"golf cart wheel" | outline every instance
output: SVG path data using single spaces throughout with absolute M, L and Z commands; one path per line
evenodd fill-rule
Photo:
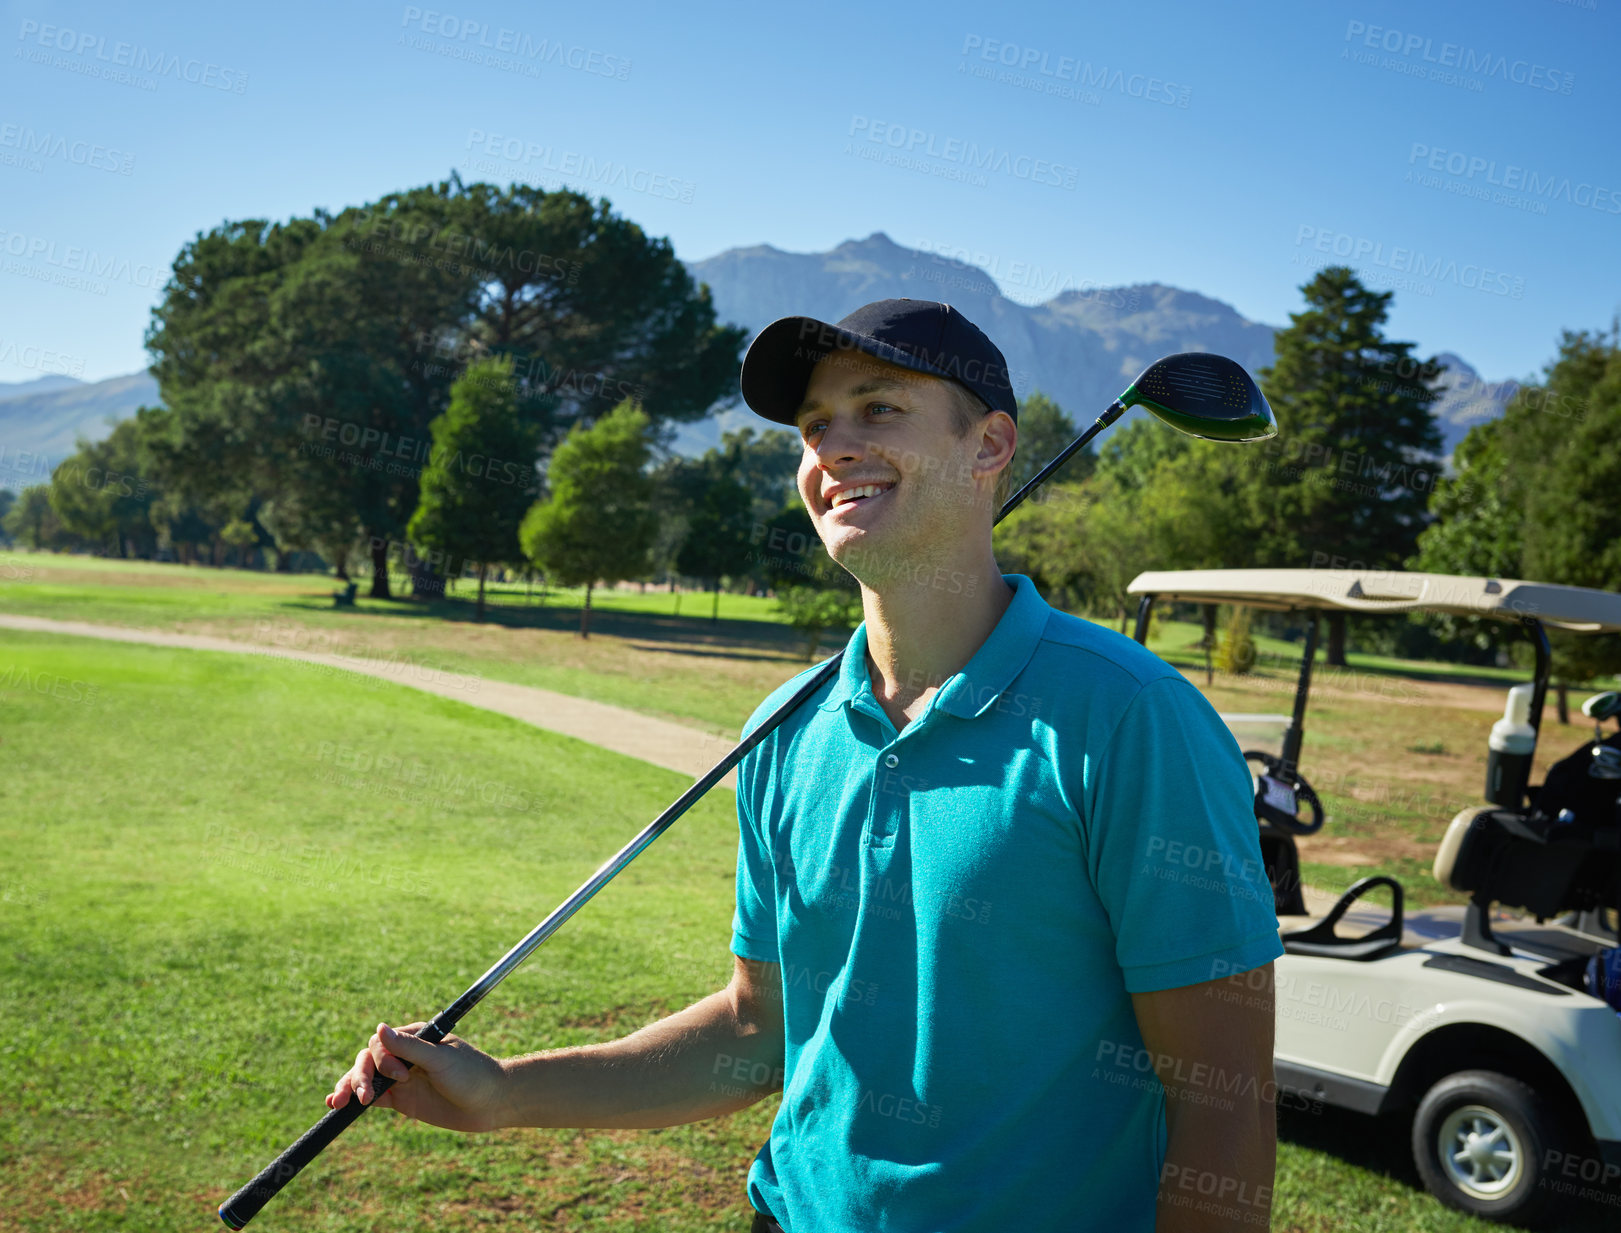
M 1553 1111 L 1524 1082 L 1493 1071 L 1476 1070 L 1446 1076 L 1429 1089 L 1412 1120 L 1412 1147 L 1416 1165 L 1428 1190 L 1445 1204 L 1489 1219 L 1529 1224 L 1545 1217 L 1558 1206 L 1544 1174 L 1544 1163 L 1563 1143 Z

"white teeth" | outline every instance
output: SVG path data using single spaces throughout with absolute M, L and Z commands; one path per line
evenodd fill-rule
M 877 495 L 887 489 L 889 485 L 874 485 L 856 486 L 845 490 L 835 495 L 831 500 L 830 507 L 836 507 L 848 501 Z

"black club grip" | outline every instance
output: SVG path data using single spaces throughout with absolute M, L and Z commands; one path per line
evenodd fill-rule
M 231 1229 L 240 1230 L 294 1177 L 338 1136 L 373 1105 L 361 1105 L 358 1096 L 352 1094 L 347 1104 L 328 1113 L 218 1209 L 219 1218 Z M 394 1084 L 394 1080 L 378 1072 L 372 1079 L 373 1103 Z

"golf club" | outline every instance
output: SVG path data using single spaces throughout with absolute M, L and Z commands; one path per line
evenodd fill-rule
M 1594 721 L 1595 740 L 1603 741 L 1602 723 L 1605 719 L 1616 718 L 1621 724 L 1621 691 L 1606 691 L 1588 698 L 1582 705 L 1582 713 Z
M 1178 353 L 1154 362 L 1079 436 L 1006 502 L 994 520 L 999 523 L 1069 458 L 1133 406 L 1140 406 L 1181 432 L 1212 441 L 1243 442 L 1267 439 L 1276 433 L 1275 417 L 1258 387 L 1239 364 L 1218 354 Z M 843 649 L 809 677 L 803 687 L 612 857 L 417 1035 L 433 1044 L 442 1041 L 468 1013 L 531 953 L 689 809 L 806 700 L 841 669 Z M 353 1096 L 344 1107 L 332 1110 L 219 1208 L 220 1218 L 232 1229 L 242 1229 L 277 1192 L 369 1108 Z M 373 1079 L 373 1104 L 394 1082 L 380 1073 Z

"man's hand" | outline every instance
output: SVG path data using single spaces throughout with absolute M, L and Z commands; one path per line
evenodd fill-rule
M 645 1128 L 673 1126 L 725 1114 L 750 1106 L 781 1086 L 785 1047 L 780 966 L 734 957 L 734 980 L 725 988 L 620 1040 L 497 1060 L 453 1035 L 434 1046 L 411 1035 L 427 1025 L 418 1022 L 398 1031 L 382 1023 L 326 1100 L 334 1110 L 357 1098 L 445 1128 L 476 1132 L 515 1126 L 548 1127 Z M 378 1098 L 374 1089 L 379 1073 L 398 1082 Z
M 1273 1048 L 1275 1021 L 1273 974 L 1271 963 L 1235 978 L 1131 996 L 1143 1041 L 1166 1092 L 1167 1145 L 1156 1210 L 1155 1233 L 1256 1233 L 1269 1227 L 1276 1149 L 1276 1117 Z
M 399 1031 L 381 1023 L 348 1072 L 339 1079 L 325 1101 L 330 1109 L 343 1108 L 351 1098 L 393 1109 L 413 1119 L 454 1130 L 472 1132 L 499 1129 L 507 1078 L 500 1062 L 452 1034 L 437 1046 L 417 1039 L 414 1034 L 427 1025 L 419 1021 Z M 377 1098 L 373 1084 L 378 1073 L 396 1081 L 393 1086 Z M 409 1070 L 400 1059 L 413 1063 Z

